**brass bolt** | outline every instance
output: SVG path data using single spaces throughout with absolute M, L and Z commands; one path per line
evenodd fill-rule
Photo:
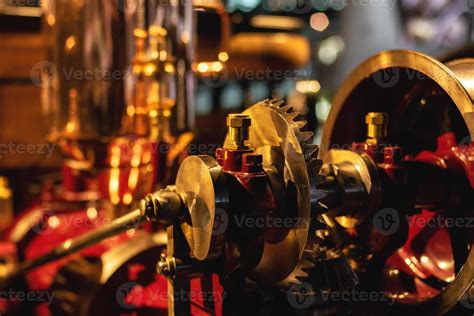
M 176 259 L 173 257 L 169 257 L 162 253 L 160 257 L 160 261 L 157 263 L 156 270 L 157 268 L 157 273 L 160 274 L 164 275 L 165 277 L 172 278 L 175 276 L 176 272 Z
M 381 142 L 385 140 L 387 136 L 388 120 L 388 116 L 386 113 L 378 112 L 370 112 L 365 116 L 365 121 L 367 125 L 367 142 L 372 144 L 376 144 Z
M 242 114 L 230 114 L 227 118 L 228 133 L 229 137 L 231 143 L 226 147 L 229 149 L 248 149 L 246 143 L 249 138 L 249 128 L 251 125 L 251 120 L 250 116 Z

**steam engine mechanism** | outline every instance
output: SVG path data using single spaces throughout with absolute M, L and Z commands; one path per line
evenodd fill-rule
M 52 122 L 49 137 L 64 153 L 60 190 L 48 184 L 39 198 L 15 218 L 2 215 L 11 206 L 0 204 L 0 233 L 0 315 L 399 315 L 468 315 L 473 313 L 474 249 L 474 113 L 474 59 L 466 58 L 441 62 L 422 53 L 405 50 L 383 51 L 357 66 L 337 90 L 318 145 L 304 115 L 281 99 L 266 99 L 226 117 L 227 134 L 221 147 L 207 154 L 188 154 L 185 149 L 199 138 L 194 121 L 194 75 L 206 76 L 205 69 L 239 66 L 225 63 L 233 47 L 229 42 L 228 17 L 219 1 L 146 4 L 146 10 L 117 10 L 86 0 L 80 5 L 73 1 L 57 2 L 44 16 L 55 67 L 82 69 L 107 64 L 110 69 L 130 69 L 132 75 L 111 83 L 101 77 L 92 82 L 65 78 L 65 71 L 55 72 L 43 88 L 45 107 Z M 194 37 L 210 17 L 219 23 L 219 34 L 213 38 L 217 53 Z M 239 45 L 234 45 L 236 60 L 250 58 Z M 11 195 L 6 181 L 1 180 L 0 197 Z M 17 293 L 37 295 L 27 303 Z M 120 28 L 127 37 L 109 34 Z M 96 13 L 104 25 L 91 23 Z M 69 21 L 65 12 L 75 12 Z

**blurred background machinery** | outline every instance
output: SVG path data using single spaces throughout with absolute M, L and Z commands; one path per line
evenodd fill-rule
M 60 149 L 64 157 L 59 166 L 53 161 L 50 168 L 60 171 L 59 175 L 46 173 L 39 193 L 35 199 L 31 200 L 19 215 L 13 218 L 11 191 L 6 180 L 2 181 L 2 197 L 5 201 L 2 210 L 3 258 L 9 264 L 39 257 L 59 245 L 84 232 L 105 226 L 121 214 L 128 213 L 130 206 L 155 188 L 163 187 L 174 178 L 175 169 L 194 137 L 194 77 L 193 64 L 197 48 L 195 44 L 196 10 L 205 15 L 219 9 L 219 4 L 194 7 L 192 2 L 175 4 L 143 2 L 132 4 L 113 1 L 44 1 L 41 7 L 43 19 L 41 38 L 46 47 L 47 59 L 33 66 L 30 73 L 32 82 L 41 90 L 40 98 L 34 101 L 43 112 L 35 118 L 27 117 L 28 124 L 38 121 L 48 127 L 42 136 L 51 143 L 38 143 L 35 153 L 40 155 L 39 148 L 50 157 L 55 149 Z M 159 254 L 166 242 L 165 235 L 154 226 L 145 227 L 133 226 L 127 232 L 76 256 L 43 267 L 18 281 L 20 290 L 24 288 L 34 291 L 52 291 L 58 294 L 59 303 L 53 305 L 42 303 L 20 304 L 12 300 L 1 298 L 9 312 L 47 315 L 51 313 L 86 313 L 95 304 L 112 309 L 122 307 L 116 303 L 114 308 L 93 299 L 108 296 L 100 292 L 105 288 L 121 284 L 124 279 L 162 289 L 165 281 L 155 283 L 155 271 L 147 260 Z M 165 309 L 165 299 L 150 302 L 142 307 L 158 311 Z M 9 8 L 5 13 L 30 11 L 35 8 Z M 127 243 L 130 238 L 141 239 L 139 248 Z M 85 293 L 91 294 L 89 301 L 82 298 Z M 11 141 L 13 150 L 17 148 L 16 141 Z
M 419 50 L 442 59 L 469 56 L 472 39 L 472 11 L 467 0 L 413 1 L 380 0 L 368 5 L 363 1 L 333 1 L 329 0 L 297 1 L 292 0 L 246 1 L 232 0 L 217 4 L 213 1 L 196 2 L 198 19 L 206 13 L 206 18 L 197 24 L 198 46 L 195 69 L 198 74 L 194 98 L 198 144 L 219 144 L 225 136 L 223 123 L 227 112 L 240 110 L 264 98 L 276 97 L 288 99 L 301 112 L 306 115 L 310 130 L 316 130 L 316 141 L 320 140 L 322 123 L 326 120 L 335 91 L 350 71 L 366 58 L 382 50 L 399 48 Z M 39 61 L 50 60 L 39 32 L 41 11 L 39 1 L 20 3 L 7 1 L 0 6 L 2 41 L 2 56 L 1 72 L 5 117 L 18 117 L 14 126 L 11 120 L 3 121 L 5 144 L 12 140 L 16 143 L 42 143 L 49 127 L 49 122 L 29 126 L 28 121 L 41 117 L 41 109 L 14 106 L 18 104 L 36 104 L 41 90 L 32 84 L 30 71 Z M 12 188 L 28 186 L 33 194 L 39 192 L 38 185 L 27 185 L 32 182 L 27 168 L 33 168 L 35 175 L 57 169 L 61 159 L 55 152 L 52 156 L 10 153 L 2 159 L 4 174 L 11 174 L 10 181 Z M 131 0 L 128 11 L 132 12 L 141 5 Z M 28 200 L 17 193 L 14 198 L 16 204 Z M 193 154 L 199 150 L 188 149 Z

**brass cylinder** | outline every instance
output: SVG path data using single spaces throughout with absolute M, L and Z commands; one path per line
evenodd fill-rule
M 229 149 L 246 149 L 248 148 L 247 144 L 246 144 L 249 138 L 249 128 L 251 124 L 250 116 L 241 114 L 230 114 L 227 118 L 228 134 L 229 140 L 230 138 L 230 143 L 225 146 Z
M 166 111 L 172 118 L 169 123 L 171 132 L 176 135 L 193 129 L 194 78 L 192 69 L 195 47 L 194 43 L 195 23 L 192 1 L 175 2 L 98 0 L 70 1 L 50 0 L 44 7 L 45 39 L 48 43 L 49 60 L 47 64 L 49 76 L 43 86 L 43 109 L 51 129 L 49 135 L 50 140 L 60 145 L 68 158 L 89 161 L 96 164 L 105 162 L 109 144 L 119 138 L 129 134 L 152 138 L 150 126 L 157 114 L 153 104 L 158 99 L 173 105 Z M 158 72 L 155 65 L 150 62 L 150 56 L 156 59 L 166 59 L 166 65 L 159 72 L 166 74 L 166 78 L 155 76 L 156 81 L 153 86 L 146 77 L 153 77 L 149 72 Z M 157 56 L 154 30 L 160 30 L 161 44 Z M 70 91 L 76 91 L 72 101 Z M 68 129 L 73 122 L 74 130 Z M 71 105 L 77 106 L 77 112 Z
M 386 113 L 375 112 L 371 112 L 366 115 L 365 120 L 367 127 L 367 142 L 369 143 L 376 144 L 381 142 L 385 140 L 387 136 L 388 121 L 388 117 Z

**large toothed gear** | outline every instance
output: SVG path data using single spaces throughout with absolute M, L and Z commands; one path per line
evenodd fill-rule
M 250 116 L 252 122 L 249 131 L 248 145 L 258 154 L 263 155 L 263 167 L 269 174 L 278 175 L 286 186 L 286 191 L 295 196 L 295 210 L 284 210 L 298 217 L 300 225 L 291 229 L 282 240 L 265 242 L 262 258 L 253 273 L 256 279 L 275 284 L 282 281 L 291 274 L 298 264 L 304 253 L 307 244 L 312 215 L 318 215 L 325 211 L 325 207 L 318 200 L 324 196 L 324 192 L 312 190 L 317 186 L 317 182 L 322 180 L 318 173 L 322 164 L 318 157 L 319 147 L 312 144 L 313 132 L 303 130 L 306 124 L 305 120 L 298 120 L 299 112 L 293 110 L 291 106 L 285 105 L 283 101 L 274 99 L 261 101 L 247 109 L 243 114 Z
M 307 123 L 305 120 L 298 119 L 300 113 L 294 110 L 290 105 L 286 105 L 283 100 L 275 99 L 270 100 L 266 99 L 256 104 L 243 113 L 246 114 L 254 108 L 262 105 L 267 107 L 286 120 L 287 124 L 292 130 L 298 141 L 301 151 L 297 154 L 302 154 L 306 165 L 307 174 L 310 182 L 310 186 L 317 185 L 323 181 L 324 181 L 324 176 L 319 173 L 323 164 L 322 160 L 318 158 L 320 146 L 313 144 L 313 132 L 303 130 Z M 318 196 L 317 201 L 312 198 L 312 203 L 317 202 L 312 207 L 312 211 L 320 214 L 325 212 L 326 208 L 320 201 L 325 195 L 324 191 L 318 190 L 317 194 Z M 250 144 L 252 148 L 254 144 L 250 138 Z
M 306 248 L 298 264 L 293 271 L 285 280 L 281 281 L 278 285 L 283 291 L 291 291 L 301 285 L 309 285 L 318 292 L 298 293 L 296 295 L 310 295 L 315 304 L 319 306 L 326 305 L 330 303 L 322 299 L 321 293 L 340 292 L 352 288 L 358 284 L 358 278 L 353 270 L 344 254 L 337 250 L 330 247 L 331 243 L 328 236 L 327 226 L 322 217 L 318 216 L 317 220 L 313 220 Z
M 284 290 L 289 290 L 292 286 L 304 283 L 310 284 L 324 291 L 342 290 L 357 284 L 357 278 L 343 255 L 332 249 L 328 248 L 327 233 L 327 227 L 321 215 L 328 209 L 321 201 L 325 196 L 325 192 L 317 188 L 324 178 L 319 172 L 322 166 L 322 161 L 318 159 L 319 147 L 312 144 L 312 132 L 301 130 L 307 123 L 301 120 L 297 120 L 299 113 L 293 110 L 290 106 L 286 105 L 280 100 L 265 100 L 249 108 L 245 113 L 249 112 L 254 115 L 264 111 L 255 111 L 254 108 L 265 107 L 271 110 L 272 115 L 283 119 L 296 138 L 301 149 L 302 159 L 306 166 L 306 171 L 310 186 L 311 218 L 310 224 L 305 233 L 307 237 L 305 246 L 298 261 L 289 275 L 276 284 Z M 263 125 L 258 117 L 258 127 L 253 126 L 255 132 L 271 140 L 264 130 L 258 128 Z M 250 146 L 255 149 L 260 148 L 262 143 L 256 143 L 251 134 L 250 141 Z M 339 279 L 333 275 L 340 276 L 340 282 L 334 282 Z M 274 130 L 280 130 L 277 123 Z M 334 275 L 327 272 L 334 271 Z M 271 129 L 269 125 L 266 130 Z

